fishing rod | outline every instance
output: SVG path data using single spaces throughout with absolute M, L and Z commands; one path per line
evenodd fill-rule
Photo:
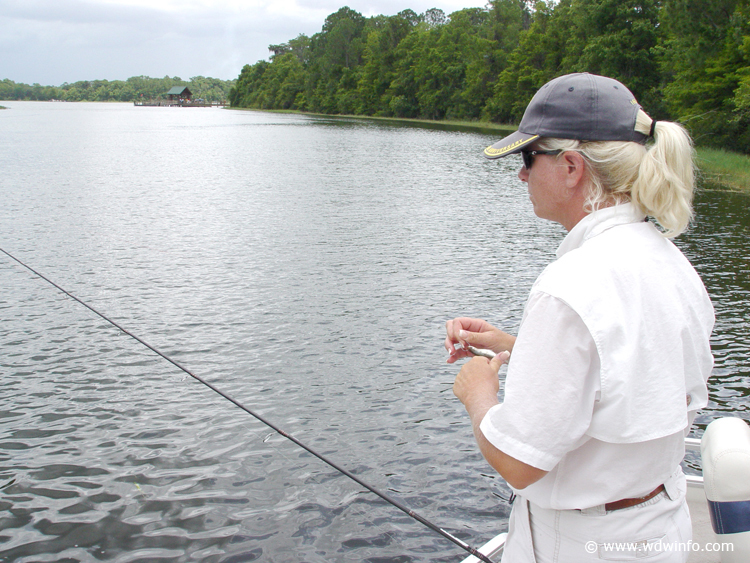
M 0 247 L 1 252 L 22 266 L 86 308 L 116 328 L 216 393 L 287 439 L 390 504 L 402 511 L 412 518 L 450 541 L 485 563 L 495 563 L 476 549 L 431 522 L 390 496 L 365 482 L 352 473 L 316 451 L 213 385 L 186 368 L 176 361 L 74 295 Z

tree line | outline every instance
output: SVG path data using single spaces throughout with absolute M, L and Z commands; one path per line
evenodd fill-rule
M 679 121 L 688 127 L 698 143 L 750 153 L 750 0 L 490 0 L 486 7 L 464 9 L 448 15 L 436 8 L 419 14 L 407 9 L 393 16 L 365 16 L 345 6 L 327 18 L 319 34 L 299 36 L 283 44 L 269 46 L 271 60 L 245 65 L 229 95 L 231 106 L 264 109 L 290 109 L 323 113 L 518 123 L 529 100 L 541 85 L 561 74 L 584 71 L 613 77 L 625 83 L 652 117 Z
M 53 100 L 76 101 L 109 101 L 130 102 L 140 100 L 165 99 L 168 91 L 174 86 L 187 86 L 195 99 L 199 98 L 209 101 L 223 102 L 227 100 L 229 92 L 235 81 L 227 81 L 197 76 L 185 81 L 178 77 L 151 78 L 146 76 L 136 76 L 123 81 L 118 80 L 112 81 L 103 80 L 81 81 L 70 84 L 65 83 L 58 87 L 54 86 L 29 85 L 21 83 L 16 83 L 8 79 L 0 81 L 0 100 L 23 100 L 40 101 Z

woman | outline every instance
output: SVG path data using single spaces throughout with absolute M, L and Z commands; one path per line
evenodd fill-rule
M 692 534 L 680 462 L 684 455 L 684 440 L 697 410 L 707 405 L 706 382 L 713 364 L 709 341 L 714 319 L 711 303 L 698 274 L 669 239 L 685 230 L 691 218 L 693 183 L 692 146 L 688 135 L 679 124 L 652 121 L 623 84 L 609 78 L 584 73 L 562 76 L 541 87 L 528 106 L 517 132 L 486 149 L 485 156 L 495 158 L 521 153 L 524 162 L 518 177 L 526 183 L 536 216 L 561 223 L 568 232 L 557 252 L 557 257 L 534 282 L 516 338 L 479 319 L 457 318 L 446 323 L 449 363 L 471 355 L 466 346 L 492 349 L 497 355 L 491 360 L 477 356 L 465 364 L 456 378 L 453 391 L 467 409 L 481 453 L 516 492 L 503 561 L 509 563 L 579 562 L 646 558 L 649 562 L 686 561 Z M 503 404 L 498 402 L 498 370 L 507 361 L 508 367 Z

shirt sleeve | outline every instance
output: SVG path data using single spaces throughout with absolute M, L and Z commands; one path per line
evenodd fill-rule
M 595 404 L 600 395 L 600 368 L 599 357 L 594 339 L 580 316 L 563 301 L 544 292 L 535 292 L 530 296 L 508 367 L 503 402 L 489 410 L 481 423 L 480 429 L 488 441 L 503 452 L 527 464 L 546 471 L 553 469 L 566 453 L 578 447 L 586 441 L 586 432 L 591 422 Z

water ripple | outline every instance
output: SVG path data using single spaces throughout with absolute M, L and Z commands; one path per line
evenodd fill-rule
M 20 105 L 8 113 L 8 150 L 0 154 L 5 219 L 0 226 L 1 243 L 84 300 L 288 432 L 465 541 L 476 545 L 507 527 L 507 485 L 489 470 L 476 449 L 463 409 L 449 391 L 456 367 L 444 364 L 443 322 L 457 315 L 483 316 L 512 332 L 517 328 L 530 285 L 551 258 L 564 233 L 558 226 L 536 220 L 517 176 L 517 158 L 489 165 L 478 156 L 491 139 L 486 136 L 354 121 L 244 112 L 146 112 L 123 104 L 58 104 Z M 460 550 L 284 439 L 18 266 L 0 260 L 0 382 L 0 562 L 249 562 L 444 562 L 461 560 Z M 706 191 L 696 203 L 696 225 L 677 243 L 695 263 L 715 303 L 718 319 L 712 342 L 716 358 L 709 405 L 697 418 L 697 430 L 728 412 L 748 419 L 750 283 L 746 249 L 749 226 L 747 199 L 720 191 Z M 294 163 L 277 147 L 290 145 L 297 146 Z M 183 151 L 152 150 L 178 145 Z

